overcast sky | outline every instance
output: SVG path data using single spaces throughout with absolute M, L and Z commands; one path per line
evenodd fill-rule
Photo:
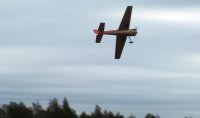
M 71 105 L 79 114 L 81 111 L 92 112 L 96 104 L 100 105 L 104 109 L 111 110 L 115 112 L 119 111 L 126 116 L 132 113 L 137 117 L 141 118 L 148 113 L 160 114 L 161 118 L 182 118 L 186 116 L 200 117 L 200 50 L 199 46 L 200 28 L 200 0 L 107 0 L 0 0 L 0 104 L 8 103 L 11 101 L 24 101 L 27 105 L 38 99 L 44 106 L 48 104 L 49 99 L 56 97 L 61 101 L 65 96 Z M 125 10 L 128 5 L 133 5 L 133 10 L 131 26 L 133 28 L 137 27 L 139 32 L 136 38 L 133 38 L 134 44 L 126 43 L 121 59 L 117 60 L 114 59 L 115 45 L 115 36 L 104 36 L 101 44 L 95 44 L 95 35 L 92 30 L 99 27 L 99 22 L 106 22 L 106 29 L 117 29 L 120 23 Z

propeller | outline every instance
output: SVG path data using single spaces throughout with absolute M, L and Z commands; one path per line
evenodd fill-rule
M 132 41 L 130 36 L 128 36 L 130 41 L 129 43 L 133 43 L 133 41 Z M 138 33 L 138 27 L 136 25 L 135 29 Z M 137 33 L 135 37 L 137 40 Z
M 136 31 L 138 31 L 138 27 L 137 26 L 135 27 Z
M 137 37 L 138 33 L 138 29 L 139 30 L 137 26 L 135 27 L 137 28 L 135 28 L 137 32 L 136 37 L 135 35 L 136 40 L 138 36 Z

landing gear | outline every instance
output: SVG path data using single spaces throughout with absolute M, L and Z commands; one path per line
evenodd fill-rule
M 133 43 L 133 42 L 130 37 L 131 36 L 128 36 L 130 41 L 129 43 Z

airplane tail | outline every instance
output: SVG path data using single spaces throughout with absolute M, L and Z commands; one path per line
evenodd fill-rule
M 94 31 L 97 35 L 96 36 L 96 43 L 100 43 L 103 36 L 104 29 L 105 27 L 105 23 L 100 23 L 98 30 L 94 30 Z

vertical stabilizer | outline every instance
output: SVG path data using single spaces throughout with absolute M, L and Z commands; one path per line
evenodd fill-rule
M 99 31 L 94 32 L 97 34 L 96 39 L 96 43 L 100 43 L 103 36 L 104 29 L 105 27 L 105 23 L 100 23 L 98 30 Z

